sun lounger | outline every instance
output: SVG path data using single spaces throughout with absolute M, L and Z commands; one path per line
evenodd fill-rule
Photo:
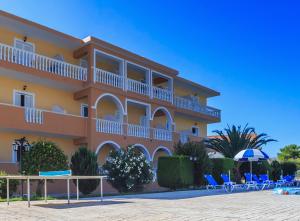
M 204 175 L 204 176 L 208 183 L 207 187 L 206 185 L 207 190 L 212 189 L 223 189 L 227 192 L 229 191 L 226 187 L 225 185 L 219 185 L 213 177 L 212 175 Z
M 251 188 L 255 189 L 259 189 L 260 185 L 255 181 L 251 175 L 251 173 L 244 173 L 245 178 L 246 182 L 245 181 L 246 189 L 249 190 Z
M 243 187 L 243 185 L 236 184 L 236 182 L 234 182 L 230 181 L 228 174 L 223 173 L 222 175 L 221 173 L 221 178 L 223 179 L 225 187 L 231 192 L 236 188 L 239 187 Z

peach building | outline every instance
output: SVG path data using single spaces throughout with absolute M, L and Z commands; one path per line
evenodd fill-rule
M 178 71 L 160 64 L 94 37 L 79 39 L 2 11 L 0 11 L 0 164 L 0 170 L 6 170 L 10 172 L 16 172 L 18 167 L 17 153 L 13 150 L 12 144 L 14 140 L 25 136 L 29 142 L 44 138 L 57 143 L 69 157 L 76 151 L 79 146 L 85 145 L 97 154 L 100 165 L 104 163 L 109 150 L 123 148 L 132 145 L 146 156 L 147 160 L 155 166 L 158 156 L 172 154 L 174 144 L 180 140 L 184 143 L 188 137 L 192 140 L 200 140 L 207 136 L 207 125 L 220 121 L 220 110 L 207 106 L 207 99 L 219 95 L 218 92 L 180 77 Z

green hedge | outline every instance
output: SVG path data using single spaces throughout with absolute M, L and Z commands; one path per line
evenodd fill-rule
M 233 177 L 233 173 L 232 169 L 234 168 L 234 160 L 230 158 L 217 158 L 215 159 L 211 159 L 212 161 L 212 174 L 215 179 L 218 183 L 218 184 L 222 184 L 223 182 L 223 181 L 220 175 L 222 174 L 220 173 L 228 173 L 229 170 L 231 170 L 231 174 Z
M 158 165 L 157 176 L 158 184 L 163 187 L 166 187 L 171 189 L 175 189 L 187 187 L 193 184 L 193 170 L 194 172 L 193 164 L 189 157 L 183 156 L 163 156 L 158 159 Z

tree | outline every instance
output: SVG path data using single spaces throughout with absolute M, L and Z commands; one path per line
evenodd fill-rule
M 291 159 L 295 160 L 299 158 L 300 158 L 300 146 L 298 146 L 295 144 L 290 144 L 292 145 L 288 145 L 280 149 L 280 152 L 278 154 L 278 158 L 280 161 L 284 161 L 291 160 Z
M 114 150 L 109 153 L 109 156 L 106 162 L 103 166 L 103 170 L 107 172 L 109 183 L 120 192 L 138 191 L 142 190 L 144 185 L 152 182 L 153 178 L 153 172 L 151 166 L 147 161 L 143 153 L 137 151 L 131 146 L 129 146 L 126 151 L 122 149 L 117 151 Z
M 70 167 L 72 171 L 73 175 L 85 175 L 90 176 L 99 175 L 98 164 L 97 162 L 97 158 L 96 154 L 85 147 L 80 147 L 73 155 L 71 158 L 71 162 Z M 92 192 L 96 189 L 99 184 L 99 180 L 91 179 L 93 180 L 79 180 L 79 188 L 80 192 L 84 194 L 88 194 Z M 75 180 L 74 181 L 75 186 L 77 184 Z
M 199 185 L 203 184 L 204 174 L 207 173 L 211 172 L 212 166 L 211 160 L 209 158 L 206 149 L 205 143 L 203 142 L 192 142 L 188 141 L 187 143 L 182 144 L 181 142 L 177 143 L 174 147 L 174 150 L 175 154 L 179 155 L 188 156 L 193 161 L 194 165 L 194 185 Z
M 228 124 L 227 128 L 224 128 L 224 131 L 218 130 L 212 131 L 218 134 L 216 137 L 208 140 L 208 147 L 217 151 L 221 153 L 226 157 L 230 158 L 234 158 L 235 155 L 242 150 L 247 149 L 261 149 L 265 145 L 270 142 L 277 141 L 272 139 L 265 133 L 257 134 L 256 133 L 254 128 L 247 125 L 243 128 L 239 126 L 232 125 L 231 128 Z
M 67 157 L 61 149 L 53 142 L 44 140 L 40 140 L 33 143 L 29 151 L 24 154 L 22 162 L 22 169 L 26 175 L 38 175 L 40 171 L 51 171 L 64 170 L 68 169 L 68 164 Z M 40 196 L 42 187 L 43 181 L 38 181 L 38 185 L 37 187 L 36 194 Z
M 276 140 L 272 139 L 265 133 L 257 134 L 254 128 L 247 125 L 244 127 L 234 125 L 230 126 L 228 124 L 227 128 L 224 128 L 224 131 L 218 130 L 212 131 L 218 134 L 216 137 L 208 140 L 208 147 L 217 151 L 221 153 L 226 157 L 230 158 L 234 158 L 235 155 L 242 150 L 247 149 L 261 149 L 265 145 Z M 239 183 L 241 178 L 240 169 L 241 163 L 237 162 L 235 170 L 234 168 L 235 180 Z

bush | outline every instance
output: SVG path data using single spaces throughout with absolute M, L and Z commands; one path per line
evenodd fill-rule
M 158 159 L 158 166 L 157 175 L 158 183 L 160 186 L 169 188 L 175 190 L 175 189 L 187 187 L 193 184 L 193 162 L 186 156 L 163 156 Z
M 290 175 L 294 175 L 296 173 L 297 169 L 296 163 L 287 161 L 288 162 L 282 162 L 281 165 L 282 173 L 283 171 L 283 176 Z
M 71 162 L 70 166 L 73 175 L 79 175 L 94 176 L 99 175 L 98 167 L 97 158 L 96 154 L 85 147 L 80 147 L 73 155 L 71 158 Z M 96 189 L 99 184 L 99 180 L 91 179 L 93 180 L 79 180 L 79 191 L 84 194 L 88 194 L 92 192 Z M 73 181 L 76 186 L 76 180 L 73 180 Z
M 22 160 L 22 169 L 26 175 L 38 175 L 39 171 L 53 171 L 64 170 L 68 169 L 67 157 L 61 149 L 53 142 L 44 140 L 40 140 L 32 144 L 32 145 L 29 151 L 24 153 Z M 42 189 L 42 185 L 44 181 L 39 180 L 37 185 L 36 194 L 41 197 Z
M 281 166 L 279 162 L 275 160 L 275 161 L 272 162 L 271 165 L 272 170 L 271 171 L 270 178 L 275 181 L 279 180 L 281 175 Z
M 216 180 L 218 184 L 223 184 L 223 179 L 222 181 L 221 174 L 224 173 L 228 173 L 229 169 L 231 172 L 231 176 L 233 176 L 233 173 L 234 163 L 233 159 L 229 158 L 217 158 L 215 159 L 211 159 L 212 161 L 212 174 L 215 179 Z
M 125 150 L 111 151 L 108 158 L 106 162 L 103 166 L 103 170 L 107 172 L 108 178 L 109 183 L 120 192 L 138 191 L 142 190 L 144 185 L 153 182 L 153 173 L 152 169 L 150 165 L 147 161 L 144 155 L 130 146 Z
M 196 185 L 203 185 L 204 183 L 204 174 L 209 173 L 211 173 L 212 165 L 210 158 L 208 156 L 205 146 L 204 142 L 188 142 L 184 144 L 180 142 L 174 146 L 174 151 L 176 155 L 180 155 L 187 156 L 192 159 L 194 166 L 194 179 L 193 184 Z
M 7 196 L 7 180 L 5 179 L 0 179 L 0 198 L 6 198 Z M 17 190 L 17 188 L 19 184 L 19 181 L 15 180 L 9 180 L 9 185 L 10 191 L 9 189 L 10 193 L 10 198 Z M 6 172 L 2 171 L 0 171 L 0 177 L 3 176 L 9 175 Z

